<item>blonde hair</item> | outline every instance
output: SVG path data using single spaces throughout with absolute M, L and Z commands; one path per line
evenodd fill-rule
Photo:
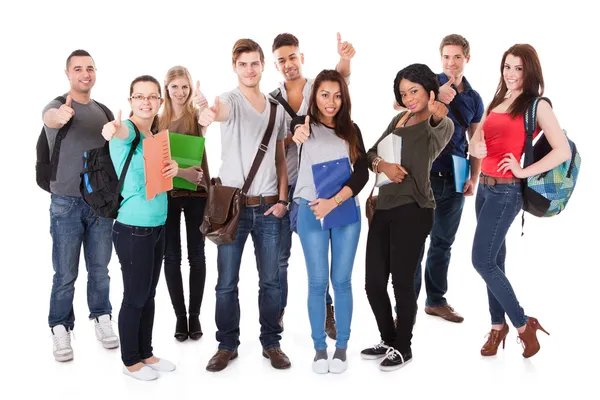
M 168 129 L 172 122 L 174 115 L 173 105 L 169 93 L 169 85 L 174 79 L 182 77 L 187 79 L 190 91 L 185 103 L 181 118 L 184 118 L 184 128 L 185 132 L 180 133 L 197 133 L 197 113 L 192 103 L 193 91 L 192 80 L 191 75 L 185 66 L 174 66 L 168 70 L 164 82 L 164 87 L 165 99 L 163 111 L 161 115 L 159 124 L 160 130 Z

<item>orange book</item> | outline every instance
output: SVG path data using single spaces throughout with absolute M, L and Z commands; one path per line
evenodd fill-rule
M 164 178 L 162 171 L 165 166 L 164 161 L 171 159 L 170 154 L 170 145 L 168 131 L 164 130 L 150 137 L 146 137 L 142 142 L 144 159 L 144 169 L 146 184 L 146 199 L 150 200 L 159 194 L 173 189 L 173 178 Z

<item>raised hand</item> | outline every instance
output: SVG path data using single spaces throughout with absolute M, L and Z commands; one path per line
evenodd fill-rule
M 453 100 L 456 95 L 456 91 L 451 87 L 454 83 L 455 79 L 453 74 L 445 85 L 440 86 L 439 92 L 438 99 L 445 104 L 449 104 Z
M 305 121 L 304 124 L 298 125 L 297 125 L 292 139 L 295 143 L 300 144 L 304 143 L 308 138 L 310 135 L 310 118 L 308 115 L 305 117 Z
M 346 41 L 342 42 L 341 37 L 341 35 L 338 31 L 337 36 L 337 50 L 340 57 L 346 60 L 349 60 L 353 58 L 356 52 L 352 44 Z
M 196 83 L 196 87 L 192 99 L 192 103 L 195 108 L 199 109 L 208 106 L 208 103 L 203 93 L 201 92 L 200 87 L 200 83 L 198 80 Z
M 198 120 L 199 124 L 204 127 L 208 127 L 216 118 L 218 114 L 220 104 L 220 100 L 218 96 L 216 96 L 213 106 L 205 108 L 200 114 Z
M 115 135 L 118 130 L 121 126 L 122 123 L 121 118 L 121 111 L 120 109 L 115 120 L 109 122 L 104 125 L 102 130 L 102 134 L 105 139 L 105 140 L 110 141 Z
M 438 122 L 442 119 L 448 114 L 448 110 L 446 106 L 442 102 L 436 101 L 434 92 L 430 90 L 430 99 L 428 103 L 428 110 L 433 116 L 434 121 Z
M 58 122 L 63 126 L 68 123 L 75 113 L 73 108 L 71 106 L 72 99 L 71 95 L 68 95 L 65 104 L 62 104 L 58 109 L 56 116 Z

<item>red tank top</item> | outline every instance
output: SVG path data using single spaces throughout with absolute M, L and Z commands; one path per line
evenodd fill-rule
M 513 119 L 509 113 L 500 113 L 490 112 L 483 124 L 483 128 L 487 149 L 487 155 L 482 161 L 481 169 L 483 174 L 494 177 L 513 178 L 514 176 L 510 170 L 503 174 L 497 171 L 499 162 L 503 159 L 505 154 L 512 153 L 520 163 L 524 150 L 526 137 L 524 123 L 524 116 L 520 115 Z M 537 127 L 534 133 L 534 139 L 539 133 L 541 128 Z

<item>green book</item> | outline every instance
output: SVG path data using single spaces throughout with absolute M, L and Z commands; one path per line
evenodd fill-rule
M 171 156 L 178 164 L 179 168 L 188 168 L 194 166 L 201 166 L 204 150 L 205 138 L 201 137 L 169 132 L 170 147 L 171 151 Z M 186 180 L 176 176 L 173 180 L 173 187 L 178 188 L 192 190 L 197 190 L 197 186 Z

